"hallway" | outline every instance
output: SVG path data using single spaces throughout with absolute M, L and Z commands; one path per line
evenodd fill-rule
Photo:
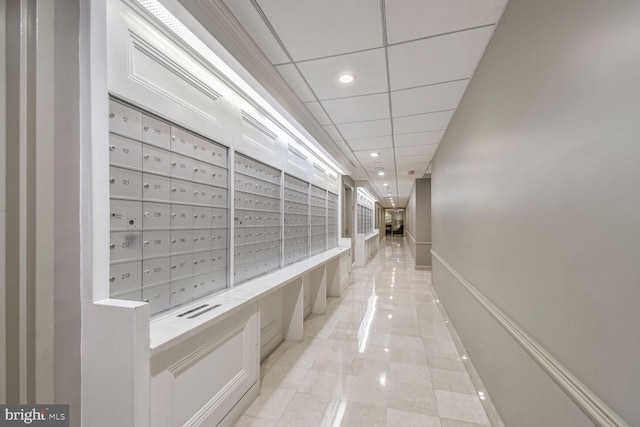
M 354 268 L 352 284 L 343 298 L 329 298 L 327 315 L 311 315 L 305 322 L 305 338 L 303 342 L 284 342 L 261 364 L 261 393 L 235 426 L 377 426 L 466 427 L 501 425 L 494 415 L 488 417 L 482 404 L 493 414 L 487 395 L 475 388 L 467 371 L 468 359 L 459 353 L 431 288 L 431 271 L 414 270 L 411 254 L 402 237 L 383 241 L 377 255 L 363 268 Z

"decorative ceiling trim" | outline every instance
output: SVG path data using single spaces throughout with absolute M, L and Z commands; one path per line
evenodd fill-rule
M 200 24 L 204 26 L 210 33 L 281 106 L 320 144 L 327 154 L 333 157 L 347 173 L 352 173 L 352 165 L 336 144 L 328 135 L 281 76 L 265 55 L 238 21 L 222 0 L 178 0 Z

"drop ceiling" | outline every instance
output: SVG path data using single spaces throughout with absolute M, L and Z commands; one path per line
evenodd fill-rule
M 358 181 L 367 180 L 383 206 L 405 207 L 415 177 L 424 175 L 472 76 L 506 4 L 506 0 L 235 0 L 183 0 L 215 4 L 219 12 L 228 14 L 241 25 L 275 69 L 313 116 L 326 135 L 324 144 L 333 142 L 352 164 L 352 177 Z M 346 72 L 353 74 L 356 80 L 350 84 L 339 83 L 338 77 Z

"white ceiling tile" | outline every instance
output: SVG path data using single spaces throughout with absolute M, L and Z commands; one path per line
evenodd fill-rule
M 423 154 L 425 155 L 407 156 L 396 156 L 396 165 L 400 170 L 402 166 L 411 165 L 419 165 L 424 164 L 426 168 L 427 163 L 431 160 L 432 156 L 431 154 Z
M 355 138 L 364 138 L 391 135 L 391 122 L 388 118 L 383 120 L 367 121 L 366 122 L 350 123 L 336 125 L 344 137 L 348 140 Z
M 469 1 L 435 0 L 393 0 L 385 3 L 387 31 L 388 42 L 391 44 L 444 33 L 496 23 L 507 0 L 473 0 Z
M 322 108 L 318 102 L 308 102 L 310 103 L 305 103 L 305 105 L 321 125 L 328 125 L 332 124 L 331 120 Z
M 315 60 L 302 62 L 297 64 L 301 72 L 313 90 L 320 100 L 347 97 L 377 93 L 387 92 L 388 88 L 386 66 L 385 50 L 381 48 L 367 51 Z M 338 77 L 347 71 L 357 77 L 353 83 L 346 85 L 339 82 Z
M 333 125 L 324 125 L 323 127 L 325 130 L 334 141 L 343 141 L 342 137 L 335 126 Z
M 287 83 L 293 90 L 300 99 L 304 102 L 311 102 L 316 100 L 311 90 L 293 64 L 278 65 L 276 68 Z
M 335 124 L 344 123 L 366 121 L 389 118 L 389 109 L 388 96 L 385 92 L 384 94 L 368 95 L 349 98 L 322 101 L 322 104 Z
M 401 117 L 397 117 L 393 119 L 394 132 L 396 135 L 400 134 L 439 130 L 446 129 L 451 118 L 453 116 L 454 110 L 445 111 Z
M 397 147 L 395 148 L 395 152 L 396 156 L 400 157 L 405 156 L 411 156 L 432 155 L 436 150 L 438 145 L 417 145 L 419 146 Z
M 358 161 L 351 151 L 347 151 L 349 152 L 343 152 L 347 158 L 355 167 L 359 168 L 360 166 Z
M 368 166 L 367 171 L 371 177 L 376 177 L 380 178 L 393 179 L 395 176 L 395 169 L 391 168 L 386 168 L 382 169 L 382 172 L 386 175 L 382 176 L 379 176 L 378 173 L 381 170 L 374 168 L 376 167 L 369 167 Z
M 261 17 L 257 12 L 249 0 L 224 0 L 225 4 L 263 52 L 273 64 L 278 64 L 290 62 L 290 60 L 265 24 Z
M 493 31 L 493 26 L 475 29 L 393 46 L 388 49 L 390 83 L 391 91 L 448 81 L 463 79 L 471 77 Z
M 395 148 L 401 147 L 414 146 L 432 145 L 435 147 L 439 144 L 445 131 L 433 131 L 431 132 L 424 132 L 408 134 L 396 135 L 394 137 Z
M 313 1 L 285 0 L 272 1 L 266 0 L 258 0 L 258 3 L 271 24 L 295 61 L 310 59 L 351 52 L 378 47 L 382 46 L 382 26 L 381 12 L 379 0 L 355 0 L 351 1 L 335 0 Z
M 355 151 L 369 150 L 370 151 L 381 148 L 392 148 L 393 145 L 391 136 L 383 136 L 381 137 L 366 138 L 354 139 L 350 139 L 348 142 L 349 146 Z
M 463 95 L 467 85 L 468 80 L 439 84 L 417 88 L 392 92 L 391 96 L 394 116 L 402 116 L 455 109 Z
M 379 160 L 359 159 L 360 163 L 365 169 L 370 170 L 392 170 L 395 166 L 393 159 L 393 157 L 385 160 Z
M 379 162 L 389 161 L 393 161 L 394 152 L 392 148 L 385 148 L 387 149 L 382 149 L 359 151 L 355 151 L 354 153 L 358 159 L 364 162 L 370 163 Z M 373 151 L 379 155 L 377 157 L 373 157 L 370 155 Z

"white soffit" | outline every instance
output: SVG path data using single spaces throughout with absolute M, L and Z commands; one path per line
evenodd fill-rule
M 260 48 L 271 62 L 275 64 L 289 62 L 288 57 L 279 44 L 265 25 L 261 17 L 253 6 L 249 0 L 224 0 L 225 5 L 228 7 L 244 28 L 252 37 L 255 42 Z
M 395 135 L 409 133 L 442 130 L 446 129 L 452 116 L 453 116 L 454 110 L 449 110 L 440 112 L 421 114 L 395 118 L 393 119 L 394 131 Z
M 382 136 L 388 136 L 392 134 L 391 129 L 391 122 L 388 118 L 383 120 L 377 120 L 352 123 L 338 124 L 337 126 L 345 139 L 349 140 L 353 138 L 364 138 Z
M 258 0 L 257 2 L 289 52 L 294 61 L 298 61 L 357 51 L 382 46 L 382 24 L 380 4 L 379 0 L 335 0 L 313 1 L 287 0 Z
M 393 0 L 385 2 L 387 33 L 388 40 L 390 44 L 471 28 L 492 24 L 496 23 L 507 0 Z
M 444 131 L 433 131 L 431 132 L 425 132 L 406 134 L 399 135 L 395 135 L 394 139 L 396 148 L 403 147 L 411 146 L 428 145 L 432 145 L 437 146 L 440 142 L 444 134 Z
M 320 100 L 340 98 L 386 92 L 388 89 L 385 52 L 383 48 L 366 51 L 298 63 L 298 67 L 313 90 Z M 351 84 L 344 84 L 339 82 L 339 76 L 346 72 L 353 74 L 357 79 Z
M 493 26 L 490 26 L 451 34 L 393 46 L 388 49 L 391 91 L 449 81 L 470 78 L 478 62 L 493 31 Z
M 389 108 L 388 95 L 385 93 L 381 94 L 369 95 L 348 98 L 323 101 L 322 104 L 335 124 L 381 119 L 389 118 Z
M 432 85 L 423 87 L 392 92 L 391 95 L 394 117 L 413 115 L 417 113 L 425 113 L 449 110 L 456 108 L 467 86 L 468 80 L 452 82 Z
M 322 107 L 318 102 L 309 102 L 304 104 L 305 105 L 321 125 L 331 125 L 332 123 L 330 118 L 325 112 Z
M 311 102 L 316 101 L 315 97 L 302 77 L 296 68 L 294 64 L 277 65 L 276 68 L 290 87 L 291 87 L 299 98 L 304 102 Z

